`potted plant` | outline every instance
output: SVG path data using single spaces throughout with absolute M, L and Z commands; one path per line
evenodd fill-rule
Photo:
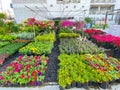
M 91 27 L 91 25 L 92 19 L 89 17 L 87 17 L 85 18 L 86 26 L 87 29 Z

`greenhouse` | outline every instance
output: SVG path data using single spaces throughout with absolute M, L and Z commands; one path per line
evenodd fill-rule
M 9 2 L 4 1 L 0 0 L 0 36 L 0 90 L 30 90 L 28 89 L 35 90 L 120 90 L 120 5 L 119 7 L 120 1 L 118 0 L 57 0 L 9 0 Z

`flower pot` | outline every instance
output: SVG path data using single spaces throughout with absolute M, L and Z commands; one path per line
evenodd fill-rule
M 103 89 L 107 89 L 109 87 L 109 83 L 107 82 L 102 82 L 102 84 L 101 82 L 99 86 Z
M 77 89 L 78 88 L 82 88 L 82 84 L 78 82 L 76 84 Z
M 86 29 L 89 29 L 91 27 L 91 23 L 87 23 L 86 25 Z
M 98 83 L 96 82 L 92 82 L 92 86 L 97 87 L 98 85 Z
M 84 83 L 83 86 L 83 88 L 87 89 L 88 87 L 88 83 Z
M 119 83 L 120 83 L 120 79 L 117 79 L 116 82 Z
M 71 86 L 74 87 L 76 87 L 76 82 L 72 82 Z
M 88 86 L 92 86 L 92 81 L 89 81 L 88 84 Z
M 64 88 L 69 89 L 71 88 L 71 85 L 68 85 Z

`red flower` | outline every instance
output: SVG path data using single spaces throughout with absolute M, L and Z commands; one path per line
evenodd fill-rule
M 35 76 L 37 73 L 37 71 L 35 70 L 32 72 L 32 76 Z
M 28 84 L 33 85 L 34 85 L 34 81 L 32 81 Z
M 48 63 L 48 59 L 47 58 L 46 63 Z
M 23 79 L 25 77 L 23 73 L 21 76 Z

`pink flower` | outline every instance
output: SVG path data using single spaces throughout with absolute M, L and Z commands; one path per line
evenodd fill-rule
M 64 20 L 66 21 L 62 21 L 62 26 L 65 27 L 73 26 L 73 22 L 68 20 Z
M 0 76 L 0 80 L 4 80 L 4 76 Z

